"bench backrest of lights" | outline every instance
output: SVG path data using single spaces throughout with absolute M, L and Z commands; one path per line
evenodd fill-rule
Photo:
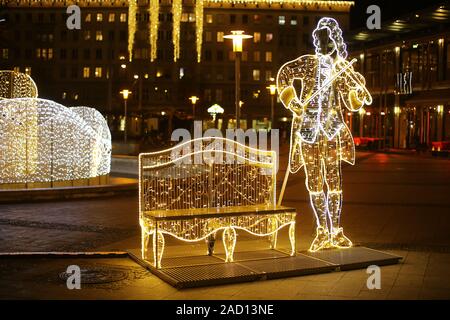
M 139 159 L 139 182 L 140 212 L 156 210 L 168 210 L 221 207 L 266 204 L 275 204 L 276 172 L 276 152 L 251 148 L 232 140 L 214 137 L 189 140 L 172 148 L 157 152 L 140 154 Z

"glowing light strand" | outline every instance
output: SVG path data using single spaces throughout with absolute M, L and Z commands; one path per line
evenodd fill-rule
M 180 57 L 180 29 L 182 10 L 182 0 L 173 0 L 172 6 L 173 24 L 173 39 L 172 39 L 174 47 L 174 61 L 176 62 Z
M 335 19 L 325 17 L 319 20 L 316 29 L 312 32 L 316 55 L 304 55 L 283 65 L 277 74 L 277 87 L 282 104 L 293 113 L 289 166 L 282 189 L 284 189 L 289 172 L 295 173 L 303 166 L 306 178 L 305 184 L 310 196 L 310 203 L 316 217 L 316 235 L 309 250 L 316 251 L 331 247 L 343 248 L 352 247 L 352 242 L 344 235 L 340 222 L 342 203 L 341 161 L 345 161 L 353 165 L 355 158 L 353 138 L 343 119 L 342 110 L 344 106 L 351 111 L 356 112 L 365 104 L 372 104 L 372 97 L 365 87 L 364 77 L 355 71 L 346 59 L 347 53 L 341 30 Z M 292 84 L 295 79 L 302 80 L 302 87 L 298 96 Z M 328 41 L 327 49 L 321 47 L 321 43 Z
M 150 60 L 153 62 L 156 58 L 157 60 L 157 44 L 158 36 L 159 14 L 159 0 L 149 0 L 150 21 L 149 26 L 149 34 L 150 40 L 149 38 L 150 46 Z
M 196 0 L 195 10 L 196 30 L 196 40 L 197 60 L 198 64 L 201 60 L 202 43 L 203 37 L 203 25 L 204 13 L 203 15 L 204 9 L 204 0 Z
M 129 0 L 128 3 L 128 46 L 129 60 L 131 63 L 133 56 L 133 48 L 135 39 L 136 27 L 136 22 L 137 4 L 137 0 Z

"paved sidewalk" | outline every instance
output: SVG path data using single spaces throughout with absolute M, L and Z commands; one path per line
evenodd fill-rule
M 88 287 L 84 290 L 68 292 L 63 283 L 56 283 L 54 289 L 28 277 L 34 271 L 22 269 L 40 264 L 33 259 L 21 261 L 18 265 L 0 259 L 0 298 L 75 298 L 98 299 L 104 298 L 125 299 L 264 299 L 415 299 L 450 298 L 450 183 L 450 161 L 423 156 L 360 152 L 355 166 L 343 166 L 344 198 L 342 224 L 347 235 L 356 243 L 402 256 L 406 259 L 399 265 L 382 267 L 382 290 L 368 290 L 366 286 L 367 274 L 362 270 L 204 288 L 181 290 L 176 290 L 134 263 L 127 259 L 120 262 L 132 274 L 137 272 L 140 276 L 130 277 L 122 284 L 109 289 Z M 137 195 L 96 199 L 10 204 L 0 204 L 0 252 L 125 250 L 140 247 L 137 200 Z M 299 173 L 290 177 L 283 205 L 293 206 L 298 209 L 297 236 L 300 250 L 307 249 L 314 235 L 313 217 L 304 183 L 304 173 Z M 190 246 L 179 247 L 180 242 L 168 240 L 168 250 L 191 251 Z M 281 168 L 286 164 L 286 150 L 285 145 L 282 149 Z M 242 235 L 238 241 L 250 241 L 251 237 Z M 280 170 L 278 180 L 282 179 L 284 172 Z M 108 261 L 115 266 L 119 260 Z

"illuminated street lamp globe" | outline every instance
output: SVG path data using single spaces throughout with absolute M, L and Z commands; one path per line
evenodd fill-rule
M 214 122 L 216 119 L 216 115 L 218 114 L 222 114 L 224 113 L 224 109 L 219 105 L 218 104 L 214 104 L 209 108 L 207 110 L 208 113 L 212 115 Z

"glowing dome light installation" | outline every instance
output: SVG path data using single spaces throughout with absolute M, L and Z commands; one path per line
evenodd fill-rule
M 110 172 L 111 148 L 111 136 L 106 122 L 100 113 L 94 109 L 85 107 L 68 108 L 53 101 L 35 98 L 16 98 L 0 100 L 0 184 L 34 183 L 39 182 L 71 181 L 96 177 L 106 175 Z
M 9 70 L 0 70 L 0 99 L 11 98 L 18 98 L 25 97 L 36 98 L 38 95 L 38 90 L 36 85 L 32 78 L 29 75 L 22 73 Z

